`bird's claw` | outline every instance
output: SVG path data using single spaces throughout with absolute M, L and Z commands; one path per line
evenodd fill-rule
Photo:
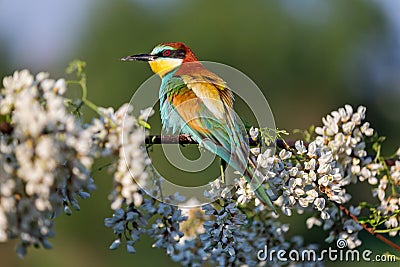
M 183 134 L 179 135 L 179 142 L 183 147 L 185 144 L 189 144 L 194 142 L 194 141 L 191 136 L 190 134 Z

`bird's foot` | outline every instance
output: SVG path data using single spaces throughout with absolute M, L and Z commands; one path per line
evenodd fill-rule
M 179 143 L 184 146 L 186 144 L 190 144 L 195 142 L 192 138 L 190 134 L 180 134 L 179 137 Z

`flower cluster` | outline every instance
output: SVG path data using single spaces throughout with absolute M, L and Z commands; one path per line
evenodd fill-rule
M 147 219 L 142 212 L 132 205 L 127 206 L 126 210 L 120 209 L 115 210 L 113 216 L 105 219 L 105 226 L 112 228 L 115 235 L 117 235 L 117 239 L 113 241 L 110 247 L 111 250 L 118 248 L 121 243 L 121 240 L 124 235 L 130 238 L 126 243 L 127 251 L 131 253 L 135 253 L 134 243 L 139 239 L 141 235 L 145 233 L 145 228 L 147 225 Z
M 396 154 L 397 158 L 394 163 L 390 168 L 390 171 L 380 179 L 377 187 L 373 191 L 374 196 L 377 197 L 380 203 L 377 209 L 381 212 L 382 216 L 388 217 L 388 220 L 385 221 L 385 225 L 388 230 L 394 228 L 395 230 L 389 232 L 389 236 L 395 236 L 399 233 L 398 229 L 400 222 L 400 192 L 399 188 L 400 184 L 400 150 L 399 148 Z
M 167 255 L 171 255 L 174 251 L 174 245 L 178 243 L 183 234 L 180 230 L 180 223 L 188 218 L 185 216 L 183 216 L 181 210 L 175 206 L 164 203 L 159 202 L 157 208 L 157 214 L 161 217 L 156 219 L 156 220 L 148 231 L 149 236 L 154 238 L 156 241 L 153 245 L 153 247 L 160 248 L 166 248 Z
M 273 188 L 270 194 L 279 196 L 275 204 L 281 208 L 284 214 L 290 216 L 294 208 L 300 212 L 311 207 L 320 212 L 321 219 L 329 219 L 329 210 L 326 204 L 329 200 L 341 204 L 346 202 L 351 198 L 344 188 L 351 182 L 343 176 L 337 163 L 334 159 L 332 152 L 326 147 L 319 145 L 317 141 L 313 141 L 306 146 L 303 141 L 295 141 L 294 148 L 281 149 L 277 154 L 272 153 L 272 149 L 268 149 L 263 153 L 258 155 L 257 160 L 259 170 L 263 173 L 269 186 Z
M 175 253 L 171 256 L 174 261 L 178 261 L 185 266 L 201 266 L 206 262 L 214 266 L 280 266 L 285 263 L 280 262 L 276 255 L 271 258 L 259 259 L 257 252 L 264 250 L 266 245 L 270 250 L 290 250 L 295 249 L 301 253 L 304 249 L 312 249 L 316 250 L 316 244 L 304 245 L 302 237 L 294 236 L 288 240 L 286 235 L 289 229 L 289 225 L 283 223 L 278 220 L 278 216 L 265 209 L 261 206 L 254 207 L 254 206 L 247 207 L 242 205 L 237 202 L 237 195 L 228 192 L 225 196 L 215 203 L 204 205 L 202 208 L 203 225 L 202 226 L 203 231 L 196 237 L 187 238 L 183 237 L 179 243 L 175 245 Z M 316 265 L 313 261 L 306 263 L 310 266 Z
M 342 173 L 351 177 L 352 182 L 356 182 L 357 178 L 361 181 L 367 180 L 372 185 L 378 184 L 376 176 L 378 170 L 383 168 L 382 164 L 376 163 L 372 163 L 372 159 L 367 156 L 366 145 L 365 138 L 373 136 L 374 130 L 370 126 L 370 122 L 364 122 L 366 107 L 360 106 L 355 113 L 350 105 L 345 105 L 344 109 L 339 107 L 338 111 L 334 111 L 323 119 L 323 126 L 315 129 L 317 134 L 316 141 L 320 146 L 326 146 L 332 152 L 333 158 L 341 167 Z
M 188 218 L 182 215 L 182 211 L 176 207 L 168 204 L 157 201 L 151 198 L 145 197 L 139 208 L 132 203 L 125 206 L 125 210 L 119 208 L 115 210 L 112 217 L 105 219 L 105 226 L 113 229 L 113 231 L 117 238 L 113 242 L 109 248 L 113 250 L 119 247 L 124 237 L 126 238 L 126 247 L 128 252 L 133 253 L 135 252 L 134 243 L 138 241 L 141 235 L 146 234 L 155 240 L 153 247 L 158 248 L 165 248 L 168 255 L 173 255 L 176 246 L 184 234 L 180 231 L 180 223 L 186 220 Z M 154 220 L 154 222 L 149 225 L 149 220 Z
M 117 159 L 117 163 L 110 166 L 109 171 L 113 173 L 114 179 L 114 188 L 110 196 L 112 202 L 111 206 L 113 210 L 119 209 L 124 204 L 128 205 L 133 204 L 137 206 L 141 205 L 143 198 L 140 190 L 140 186 L 144 187 L 148 181 L 149 175 L 147 169 L 151 162 L 145 150 L 144 146 L 146 134 L 145 129 L 138 124 L 140 120 L 146 119 L 153 113 L 152 109 L 144 110 L 138 120 L 132 115 L 133 107 L 129 104 L 123 104 L 116 112 L 111 108 L 99 108 L 100 118 L 95 118 L 89 128 L 93 135 L 94 140 L 98 153 L 102 156 L 115 156 Z
M 35 77 L 26 70 L 15 72 L 13 76 L 4 78 L 0 96 L 0 117 L 4 124 L 8 125 L 9 130 L 1 132 L 0 139 L 0 242 L 12 238 L 20 238 L 20 243 L 17 249 L 20 256 L 24 255 L 28 246 L 32 244 L 36 246 L 41 244 L 47 248 L 51 246 L 46 239 L 53 234 L 51 218 L 63 210 L 68 214 L 72 214 L 70 207 L 79 210 L 77 196 L 84 199 L 90 196 L 89 194 L 95 187 L 90 175 L 90 170 L 93 160 L 91 152 L 92 138 L 90 132 L 82 126 L 79 120 L 68 112 L 65 103 L 66 82 L 62 79 L 56 80 L 50 79 L 48 73 L 40 73 Z
M 259 150 L 253 150 L 257 157 L 258 168 L 264 175 L 270 189 L 270 194 L 279 196 L 275 204 L 280 207 L 283 213 L 290 216 L 294 208 L 300 213 L 309 212 L 311 207 L 319 212 L 319 216 L 314 215 L 307 220 L 307 225 L 310 229 L 314 225 L 323 226 L 325 230 L 330 230 L 330 234 L 326 241 L 332 242 L 335 237 L 347 240 L 349 247 L 353 248 L 362 244 L 357 235 L 362 228 L 360 224 L 352 219 L 344 220 L 338 206 L 348 203 L 351 197 L 347 188 L 348 184 L 366 181 L 373 186 L 379 183 L 378 188 L 373 189 L 374 195 L 379 197 L 381 204 L 378 208 L 382 211 L 384 215 L 390 218 L 384 223 L 388 229 L 398 227 L 398 221 L 399 202 L 398 193 L 385 198 L 389 185 L 393 192 L 397 192 L 400 163 L 396 162 L 390 169 L 390 174 L 384 176 L 380 175 L 385 171 L 383 160 L 379 158 L 373 158 L 367 155 L 367 149 L 366 140 L 371 141 L 374 137 L 374 131 L 368 122 L 364 122 L 366 108 L 361 106 L 355 113 L 350 105 L 346 105 L 322 119 L 323 126 L 315 128 L 315 138 L 307 144 L 300 140 L 295 142 L 293 147 L 286 146 L 275 155 L 270 148 L 260 155 Z M 361 207 L 350 208 L 350 213 L 357 217 L 360 213 Z M 252 129 L 252 138 L 256 138 L 259 131 Z M 389 235 L 395 235 L 398 231 L 391 231 Z M 341 229 L 337 229 L 338 224 Z
M 234 203 L 226 202 L 222 206 L 218 211 L 213 205 L 206 205 L 202 207 L 206 215 L 214 216 L 214 219 L 206 221 L 203 225 L 206 232 L 200 235 L 200 240 L 202 241 L 204 253 L 205 252 L 210 254 L 210 258 L 213 262 L 217 262 L 219 266 L 226 266 L 238 260 L 242 254 L 248 254 L 252 248 L 247 245 L 247 241 L 244 235 L 240 230 L 243 225 L 247 223 L 247 219 L 246 215 L 240 212 Z

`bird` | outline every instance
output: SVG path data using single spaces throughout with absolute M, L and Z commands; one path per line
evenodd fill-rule
M 212 153 L 217 155 L 243 176 L 250 185 L 256 196 L 265 206 L 275 211 L 274 206 L 265 189 L 262 185 L 263 178 L 256 170 L 256 162 L 249 157 L 249 148 L 247 134 L 239 117 L 233 109 L 234 96 L 231 90 L 223 79 L 203 66 L 194 53 L 187 45 L 181 42 L 166 42 L 158 45 L 149 53 L 131 55 L 120 59 L 124 61 L 145 61 L 149 63 L 151 70 L 161 78 L 161 85 L 159 90 L 160 108 L 162 125 L 165 130 L 175 133 L 182 133 L 188 135 Z

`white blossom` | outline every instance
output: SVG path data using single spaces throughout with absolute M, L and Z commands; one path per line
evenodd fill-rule
M 250 136 L 253 140 L 257 140 L 259 133 L 259 129 L 257 128 L 251 127 L 249 131 Z
M 295 143 L 295 147 L 297 151 L 298 154 L 303 154 L 307 152 L 306 146 L 305 146 L 303 141 L 301 140 L 297 140 Z
M 26 253 L 26 248 L 30 245 L 42 245 L 47 248 L 51 246 L 46 239 L 53 234 L 51 217 L 57 214 L 62 210 L 69 210 L 69 206 L 79 210 L 77 196 L 83 196 L 94 189 L 93 181 L 90 176 L 90 169 L 94 159 L 91 150 L 92 139 L 91 135 L 78 119 L 68 112 L 63 95 L 66 91 L 66 84 L 64 80 L 52 80 L 47 73 L 39 73 L 35 78 L 26 70 L 14 72 L 13 76 L 4 77 L 0 100 L 0 115 L 10 118 L 7 122 L 12 129 L 9 133 L 1 134 L 0 143 L 0 232 L 1 241 L 17 237 L 21 240 L 17 250 L 21 257 Z
M 283 160 L 289 159 L 292 156 L 292 152 L 288 151 L 284 149 L 282 149 L 279 153 L 279 157 Z
M 92 123 L 91 130 L 97 133 L 98 139 L 95 139 L 96 145 L 100 148 L 105 148 L 102 153 L 107 155 L 118 155 L 116 166 L 112 165 L 110 169 L 114 174 L 114 189 L 110 195 L 112 202 L 111 206 L 113 210 L 120 209 L 123 203 L 128 205 L 133 204 L 136 206 L 141 206 L 143 200 L 141 188 L 145 188 L 148 184 L 150 176 L 147 169 L 151 162 L 145 149 L 144 144 L 146 133 L 144 129 L 140 127 L 136 118 L 132 115 L 133 107 L 128 104 L 123 104 L 116 112 L 111 108 L 101 108 L 100 113 L 104 115 Z M 152 109 L 147 109 L 141 112 L 141 119 L 146 119 L 153 113 Z

